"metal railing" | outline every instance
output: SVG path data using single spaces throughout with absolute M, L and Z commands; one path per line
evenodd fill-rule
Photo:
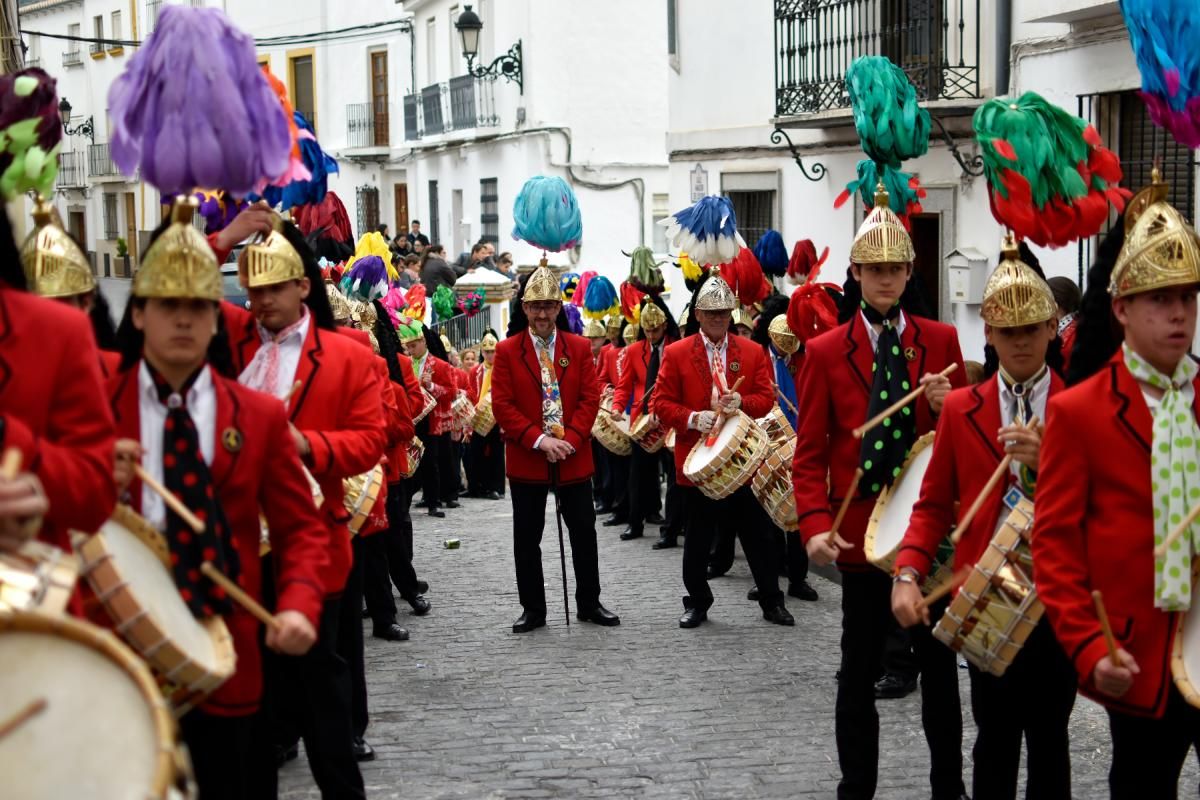
M 386 109 L 381 113 L 376 111 L 373 103 L 360 103 L 346 105 L 347 131 L 347 146 L 353 148 L 376 147 L 386 147 L 390 145 L 390 112 Z
M 148 0 L 146 4 L 147 33 L 152 32 L 157 26 L 159 14 L 162 6 L 162 0 Z
M 496 112 L 494 93 L 495 78 L 479 78 L 468 75 L 454 78 L 447 82 L 435 84 L 422 89 L 419 95 L 404 96 L 405 141 L 410 141 L 450 131 L 499 126 L 499 118 Z
M 104 53 L 106 46 L 104 42 L 98 41 L 89 43 L 89 51 L 91 54 Z
M 421 92 L 422 136 L 440 134 L 446 129 L 444 124 L 443 109 L 442 84 L 436 84 L 423 88 Z
M 980 0 L 775 0 L 774 17 L 776 116 L 782 117 L 850 107 L 850 99 L 843 80 L 847 69 L 857 56 L 886 55 L 909 75 L 921 100 L 980 98 Z
M 42 61 L 40 57 L 36 57 L 27 59 L 25 63 L 25 67 L 30 68 L 40 68 L 42 64 Z
M 78 48 L 63 52 L 62 57 L 62 62 L 64 67 L 77 66 L 82 65 L 81 50 Z
M 94 144 L 88 146 L 88 174 L 92 177 L 114 176 L 121 174 L 111 159 L 108 143 Z
M 488 327 L 489 315 L 485 313 L 479 313 L 470 317 L 460 313 L 448 319 L 439 321 L 433 324 L 434 332 L 439 335 L 445 334 L 456 350 L 474 346 L 481 340 Z
M 86 178 L 84 155 L 83 151 L 67 152 L 60 152 L 58 157 L 59 169 L 56 184 L 60 188 L 83 187 Z

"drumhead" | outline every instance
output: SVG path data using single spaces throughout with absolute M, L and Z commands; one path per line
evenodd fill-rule
M 123 579 L 129 583 L 130 590 L 139 604 L 151 617 L 162 631 L 193 661 L 209 672 L 221 672 L 223 668 L 214 641 L 180 596 L 172 575 L 164 568 L 151 551 L 126 529 L 110 521 L 103 526 L 100 532 Z
M 1192 599 L 1189 611 L 1181 615 L 1175 642 L 1172 663 L 1173 676 L 1181 693 L 1190 704 L 1200 708 L 1200 559 L 1197 559 L 1192 578 Z
M 704 469 L 719 455 L 724 452 L 736 438 L 740 438 L 743 433 L 742 428 L 742 416 L 734 415 L 726 418 L 724 423 L 713 445 L 707 445 L 707 435 L 702 435 L 690 454 L 690 470 L 697 471 Z
M 43 798 L 88 798 L 96 800 L 122 800 L 162 796 L 170 775 L 171 719 L 150 675 L 136 657 L 110 635 L 84 623 L 64 618 L 53 619 L 32 614 L 4 616 L 0 621 L 0 720 L 9 720 L 36 699 L 44 699 L 45 708 L 11 732 L 0 747 L 0 774 L 4 775 L 4 796 L 13 800 L 39 800 Z
M 874 533 L 874 555 L 879 558 L 898 550 L 909 523 L 913 509 L 920 495 L 921 485 L 932 456 L 933 432 L 919 438 L 914 444 L 899 475 L 884 497 L 877 501 L 883 508 L 877 508 L 872 520 Z

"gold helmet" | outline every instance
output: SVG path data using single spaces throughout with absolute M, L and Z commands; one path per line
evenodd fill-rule
M 351 318 L 352 313 L 349 301 L 343 292 L 332 281 L 326 281 L 325 286 L 326 292 L 333 315 L 334 320 L 339 323 L 347 323 Z
M 138 298 L 182 298 L 220 301 L 223 297 L 221 277 L 216 258 L 206 239 L 192 224 L 192 218 L 199 205 L 195 197 L 176 196 L 170 211 L 170 224 L 148 249 L 140 267 L 133 279 L 131 293 Z
M 273 230 L 263 241 L 249 245 L 244 249 L 239 260 L 239 278 L 245 288 L 256 288 L 298 280 L 304 277 L 304 265 L 301 257 L 282 232 L 283 220 L 277 215 L 273 216 Z
M 606 333 L 610 339 L 615 340 L 621 333 L 624 322 L 622 318 L 618 313 L 609 317 L 606 324 Z
M 625 326 L 623 334 L 623 338 L 626 344 L 631 344 L 637 341 L 640 330 L 638 323 L 630 323 Z
M 1168 188 L 1156 168 L 1152 174 L 1152 184 L 1134 195 L 1127 205 L 1125 215 L 1126 239 L 1112 271 L 1108 292 L 1112 297 L 1123 297 L 1165 287 L 1200 284 L 1200 248 L 1196 233 L 1179 212 L 1167 202 Z
M 739 307 L 732 311 L 732 325 L 735 327 L 742 326 L 753 331 L 754 326 L 754 322 L 747 311 L 743 308 Z
M 539 266 L 531 273 L 526 285 L 522 300 L 524 302 L 561 301 L 561 292 L 558 280 L 550 269 L 544 266 Z
M 587 338 L 605 338 L 607 333 L 604 325 L 598 320 L 588 320 L 583 331 L 583 336 Z
M 772 319 L 768 327 L 768 335 L 777 350 L 786 355 L 791 355 L 799 349 L 799 339 L 789 327 L 786 314 L 781 313 Z
M 983 294 L 981 317 L 987 325 L 999 328 L 1018 327 L 1040 323 L 1055 319 L 1057 306 L 1048 284 L 1030 267 L 1021 261 L 1015 237 L 1010 231 L 1004 238 L 1001 262 L 987 280 Z
M 731 311 L 738 307 L 737 300 L 728 284 L 720 276 L 712 275 L 703 285 L 698 294 L 695 304 L 695 310 L 712 311 Z
M 861 265 L 887 263 L 910 263 L 915 259 L 915 253 L 911 239 L 902 221 L 889 207 L 889 195 L 881 181 L 876 188 L 875 205 L 859 228 L 852 245 L 850 257 L 851 262 Z
M 642 328 L 656 329 L 666 324 L 667 320 L 665 312 L 653 301 L 647 300 L 643 306 L 640 315 L 639 323 Z
M 373 303 L 354 298 L 347 300 L 349 318 L 356 328 L 370 332 L 374 330 L 378 315 Z
M 68 297 L 88 293 L 97 287 L 87 256 L 63 229 L 55 208 L 39 195 L 33 213 L 35 229 L 22 245 L 20 257 L 29 288 L 38 295 L 48 298 Z
M 479 350 L 482 352 L 490 352 L 495 351 L 498 344 L 497 338 L 490 332 L 487 332 L 482 338 L 479 345 Z

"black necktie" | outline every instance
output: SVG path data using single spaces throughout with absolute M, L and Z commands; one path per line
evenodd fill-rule
M 642 399 L 642 410 L 644 414 L 648 407 L 648 400 L 652 389 L 655 383 L 660 363 L 659 349 L 658 345 L 652 345 L 650 359 L 646 375 L 646 384 Z
M 860 484 L 864 495 L 873 496 L 892 483 L 898 475 L 915 437 L 915 419 L 911 404 L 890 416 L 882 423 L 864 435 L 860 455 L 860 464 L 864 474 Z M 872 367 L 873 377 L 867 415 L 869 419 L 879 414 L 910 391 L 908 364 L 902 352 L 899 334 L 895 324 L 900 314 L 899 304 L 895 305 L 885 315 L 863 302 L 862 306 L 863 314 L 871 324 L 879 324 L 883 326 L 878 338 Z
M 165 535 L 170 549 L 173 577 L 181 595 L 194 615 L 201 618 L 229 613 L 232 609 L 231 602 L 222 588 L 209 581 L 200 571 L 201 564 L 207 560 L 236 583 L 240 573 L 240 562 L 232 543 L 230 529 L 222 509 L 216 500 L 208 467 L 203 458 L 198 432 L 186 405 L 187 393 L 207 364 L 191 376 L 178 393 L 147 363 L 160 400 L 166 407 L 162 447 L 164 485 L 205 523 L 205 530 L 198 534 L 167 506 Z

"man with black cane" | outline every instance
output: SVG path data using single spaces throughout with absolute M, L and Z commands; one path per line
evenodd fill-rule
M 548 268 L 538 267 L 528 279 L 507 337 L 497 345 L 492 379 L 493 413 L 506 441 L 505 457 L 513 508 L 514 555 L 519 596 L 524 611 L 512 626 L 515 633 L 529 632 L 546 625 L 546 607 L 540 544 L 544 527 L 547 493 L 553 484 L 560 529 L 564 519 L 570 537 L 576 586 L 577 619 L 605 626 L 619 625 L 620 619 L 601 605 L 595 521 L 590 482 L 593 469 L 590 434 L 600 402 L 588 340 L 567 332 L 557 277 Z

